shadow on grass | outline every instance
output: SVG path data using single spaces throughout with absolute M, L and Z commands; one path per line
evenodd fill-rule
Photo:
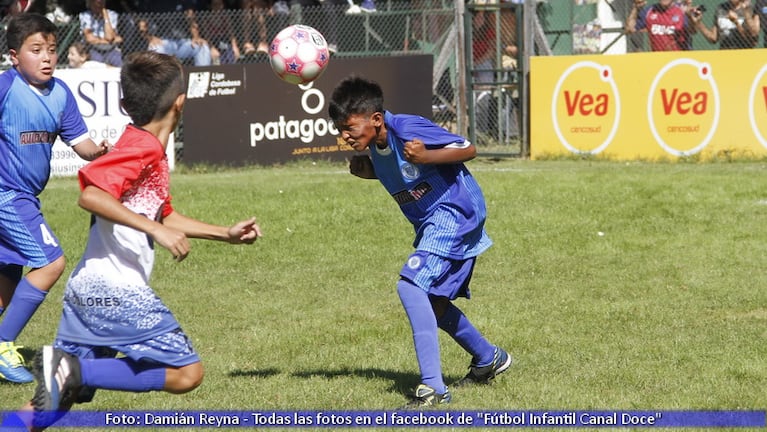
M 280 374 L 280 370 L 273 368 L 268 369 L 256 370 L 235 370 L 227 374 L 231 377 L 257 377 L 264 378 Z
M 293 373 L 292 375 L 300 378 L 323 377 L 331 379 L 338 377 L 347 377 L 351 376 L 371 379 L 382 378 L 392 381 L 389 391 L 396 392 L 403 394 L 412 394 L 414 389 L 420 382 L 420 375 L 413 373 L 403 372 L 373 368 L 366 369 L 352 369 L 324 370 L 306 371 Z M 446 382 L 452 382 L 460 378 L 450 377 L 446 377 Z

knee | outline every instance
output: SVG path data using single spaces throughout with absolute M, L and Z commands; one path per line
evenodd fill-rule
M 190 365 L 179 370 L 181 372 L 177 378 L 172 393 L 181 394 L 193 391 L 195 389 L 201 385 L 204 377 L 204 371 L 201 363 L 195 363 L 197 364 Z
M 37 288 L 44 291 L 48 291 L 54 285 L 64 272 L 66 265 L 66 261 L 63 255 L 52 262 L 42 267 L 34 269 L 28 273 L 27 278 L 30 283 Z

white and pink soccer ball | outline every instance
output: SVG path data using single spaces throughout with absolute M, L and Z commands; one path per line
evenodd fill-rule
M 273 71 L 281 79 L 292 84 L 305 84 L 318 78 L 327 66 L 330 56 L 327 42 L 320 32 L 309 26 L 297 24 L 285 28 L 276 35 L 270 46 L 270 60 Z

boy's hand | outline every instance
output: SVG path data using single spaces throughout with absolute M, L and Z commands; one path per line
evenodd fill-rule
M 260 237 L 262 237 L 262 233 L 260 228 L 256 223 L 255 217 L 252 217 L 251 219 L 239 222 L 229 228 L 228 234 L 229 236 L 229 243 L 236 244 L 252 244 Z
M 405 142 L 404 147 L 404 155 L 406 160 L 413 163 L 426 163 L 425 157 L 427 150 L 423 142 L 419 139 L 414 139 L 411 141 Z
M 179 262 L 184 260 L 188 255 L 190 251 L 190 245 L 188 239 L 184 233 L 167 227 L 161 224 L 157 224 L 160 225 L 152 232 L 150 234 L 155 241 L 170 252 L 175 260 Z

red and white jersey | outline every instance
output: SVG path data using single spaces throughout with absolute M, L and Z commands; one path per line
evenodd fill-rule
M 159 220 L 172 212 L 169 189 L 169 167 L 164 147 L 154 135 L 133 125 L 129 125 L 111 151 L 88 164 L 79 171 L 80 188 L 93 185 L 109 193 L 132 211 L 154 220 Z M 96 265 L 99 273 L 105 273 L 105 265 L 113 269 L 121 281 L 132 280 L 137 283 L 148 284 L 154 260 L 153 244 L 147 235 L 132 228 L 117 224 L 96 216 L 85 253 L 79 266 L 87 266 Z M 93 259 L 108 262 L 95 264 Z
M 671 5 L 665 9 L 656 4 L 644 7 L 639 13 L 636 24 L 636 30 L 639 31 L 645 29 L 647 30 L 652 51 L 668 51 L 689 50 L 691 41 L 688 31 L 687 17 L 684 11 L 676 4 Z
M 155 256 L 152 238 L 145 233 L 94 215 L 85 252 L 68 280 L 64 295 L 64 309 L 58 335 L 63 340 L 99 345 L 128 344 L 149 339 L 179 327 L 176 320 L 150 287 L 149 282 Z M 78 172 L 81 189 L 93 185 L 107 192 L 132 211 L 152 219 L 159 220 L 173 212 L 169 190 L 169 167 L 164 147 L 153 134 L 130 124 L 111 151 L 88 164 Z

